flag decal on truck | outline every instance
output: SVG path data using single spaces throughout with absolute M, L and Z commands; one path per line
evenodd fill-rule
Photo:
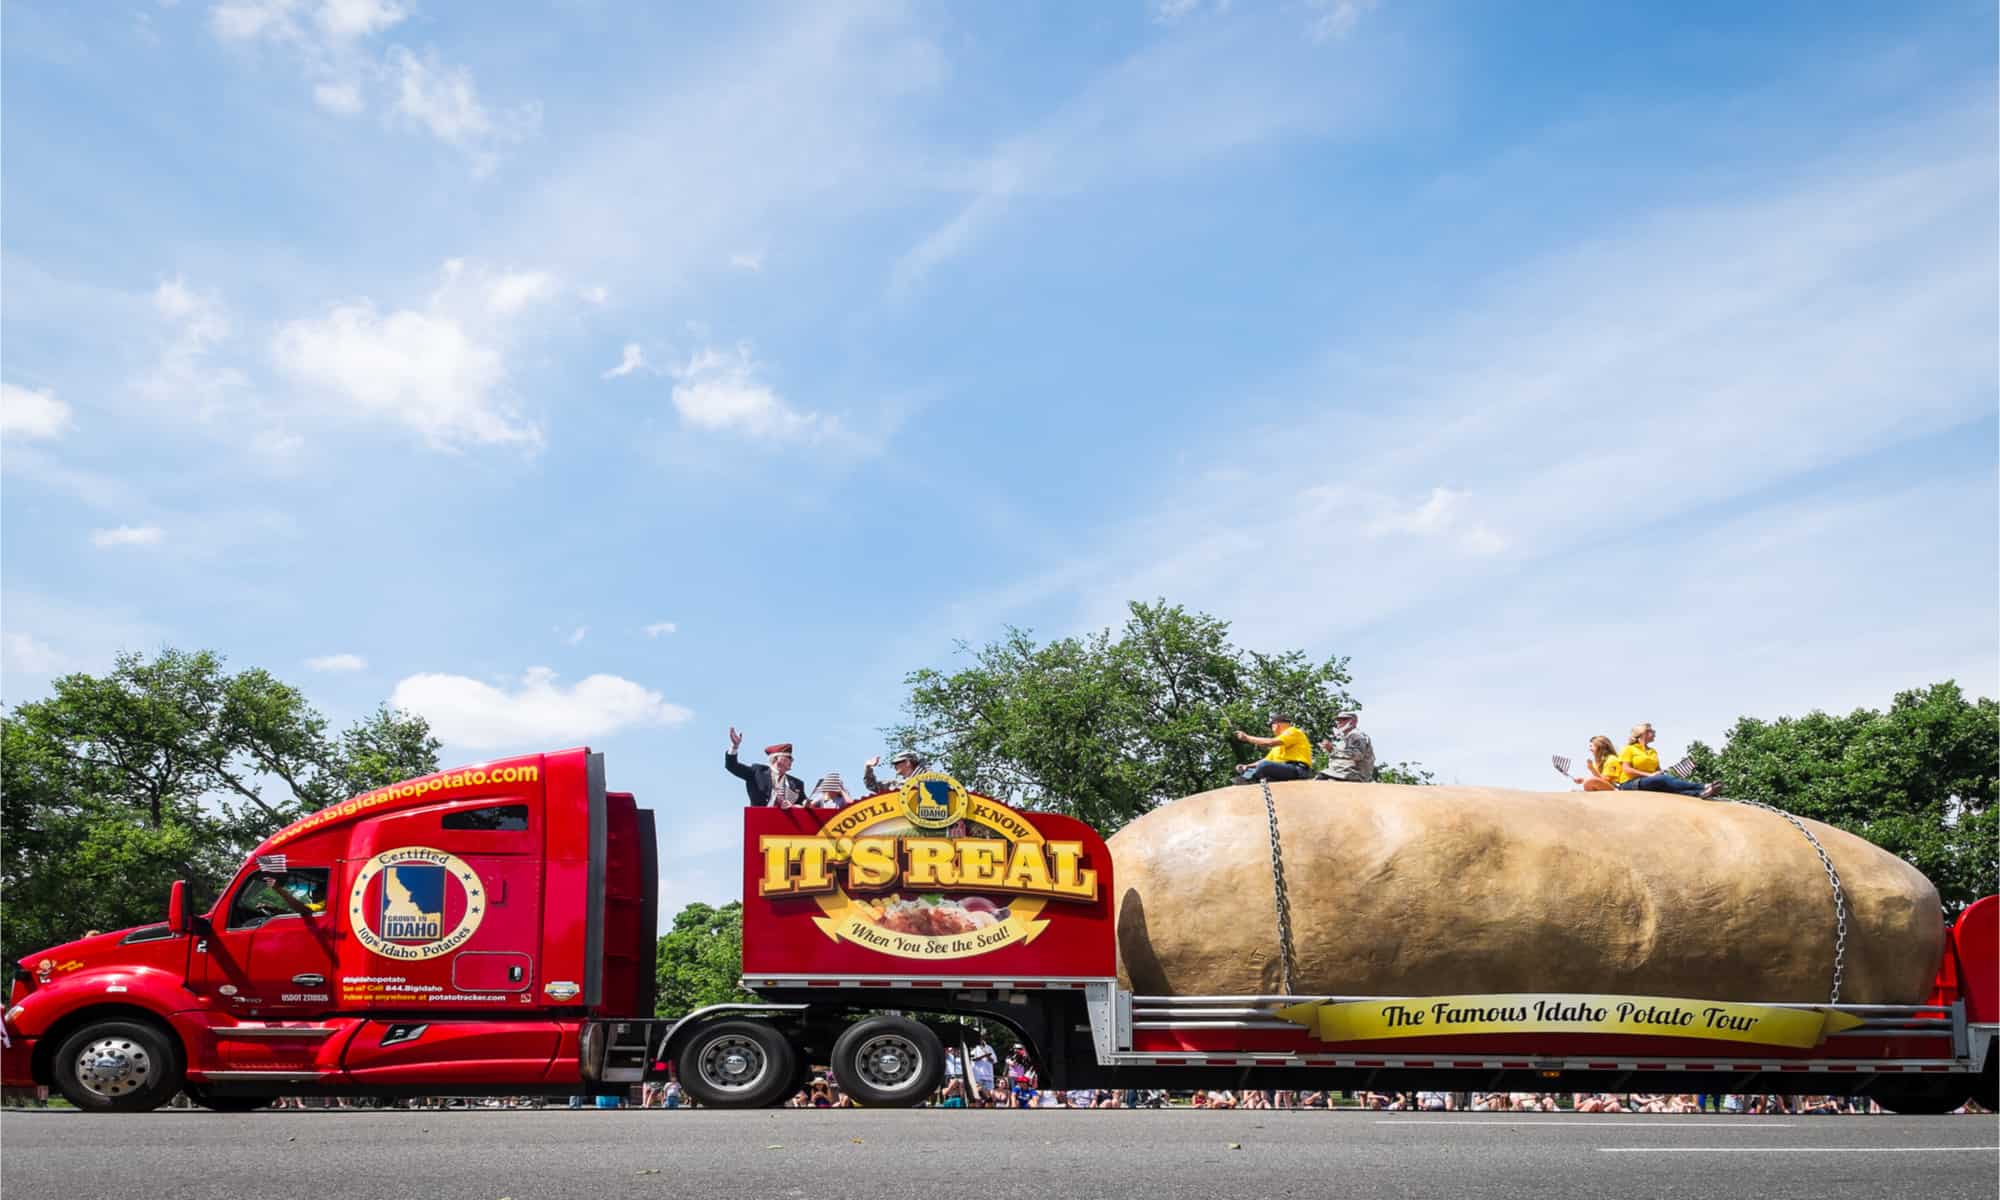
M 483 884 L 477 873 L 457 856 L 425 846 L 406 846 L 376 854 L 358 871 L 348 897 L 348 919 L 354 936 L 370 953 L 400 961 L 419 961 L 451 953 L 469 941 L 481 925 L 487 903 Z

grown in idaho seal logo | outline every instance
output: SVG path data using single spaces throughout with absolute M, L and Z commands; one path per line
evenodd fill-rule
M 406 846 L 376 854 L 357 873 L 348 898 L 350 926 L 356 939 L 372 953 L 387 958 L 410 962 L 433 958 L 460 948 L 473 936 L 482 922 L 487 902 L 479 875 L 457 856 L 428 847 Z
M 968 791 L 956 780 L 937 771 L 913 775 L 903 782 L 899 790 L 906 815 L 911 823 L 923 829 L 936 830 L 949 828 L 965 818 L 969 803 Z

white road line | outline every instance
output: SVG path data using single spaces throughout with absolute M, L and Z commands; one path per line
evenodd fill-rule
M 1428 1119 L 1376 1120 L 1378 1125 L 1413 1126 L 1452 1125 L 1498 1127 L 1547 1126 L 1578 1128 L 1613 1128 L 1760 1129 L 1791 1128 L 1793 1123 L 1754 1121 L 1711 1121 L 1707 1122 L 1679 1119 L 1648 1121 L 1608 1120 L 1594 1119 L 1587 1114 L 1572 1118 L 1548 1120 L 1512 1119 L 1467 1120 L 1463 1119 Z
M 1899 1146 L 1893 1147 L 1644 1147 L 1598 1148 L 1597 1152 L 1606 1153 L 1800 1153 L 1817 1154 L 1840 1153 L 1914 1153 L 1967 1152 L 2000 1153 L 2000 1146 L 1975 1147 L 1963 1146 L 1918 1147 Z

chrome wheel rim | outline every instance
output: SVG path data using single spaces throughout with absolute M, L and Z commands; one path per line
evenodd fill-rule
M 81 1086 L 94 1095 L 107 1100 L 119 1099 L 140 1090 L 154 1078 L 155 1063 L 146 1047 L 134 1039 L 123 1037 L 104 1037 L 92 1041 L 81 1050 L 76 1060 L 76 1076 Z
M 857 1073 L 864 1082 L 883 1092 L 895 1092 L 909 1089 L 921 1079 L 924 1064 L 921 1048 L 910 1038 L 900 1033 L 883 1033 L 870 1038 L 859 1047 L 856 1057 Z
M 763 1081 L 769 1070 L 768 1058 L 762 1046 L 752 1039 L 741 1035 L 725 1035 L 715 1039 L 703 1048 L 698 1060 L 698 1071 L 704 1083 L 720 1092 L 739 1093 L 750 1091 Z

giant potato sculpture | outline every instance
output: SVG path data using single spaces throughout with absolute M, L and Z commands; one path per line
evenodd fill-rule
M 1315 782 L 1273 784 L 1294 933 L 1297 994 L 1416 995 L 1550 991 L 1778 1002 L 1827 1002 L 1835 950 L 1834 906 L 1827 873 L 1801 831 L 1774 811 L 1650 792 L 1533 793 L 1499 789 Z M 1109 841 L 1116 873 L 1121 978 L 1139 994 L 1234 995 L 1278 993 L 1282 978 L 1267 819 L 1260 788 L 1233 787 L 1181 799 L 1133 821 Z M 1840 874 L 1848 908 L 1842 1003 L 1922 1003 L 1941 958 L 1943 927 L 1936 890 L 1914 867 L 1858 837 L 1806 820 Z

